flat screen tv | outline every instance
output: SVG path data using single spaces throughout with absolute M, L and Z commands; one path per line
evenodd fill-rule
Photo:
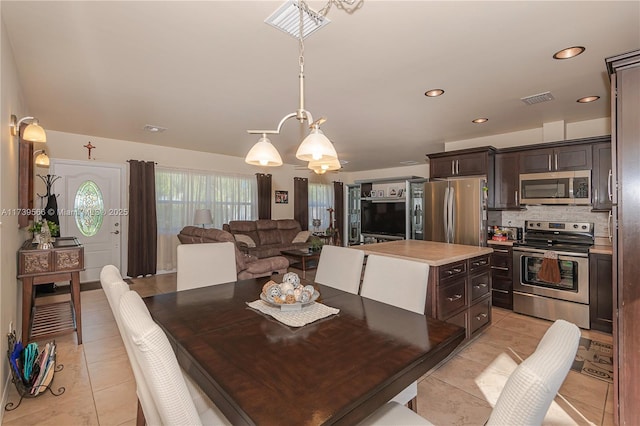
M 375 234 L 397 236 L 405 237 L 406 211 L 405 202 L 374 202 L 370 200 L 361 200 L 361 232 L 367 234 Z

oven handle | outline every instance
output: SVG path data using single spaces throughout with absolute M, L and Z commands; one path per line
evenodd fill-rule
M 513 250 L 514 254 L 519 253 L 538 253 L 543 254 L 548 251 L 554 251 L 560 256 L 569 257 L 567 256 L 583 258 L 588 258 L 588 253 L 580 253 L 572 252 L 558 251 L 551 249 L 548 250 L 525 247 L 514 247 Z

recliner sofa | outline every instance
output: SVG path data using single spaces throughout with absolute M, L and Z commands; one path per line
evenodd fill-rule
M 289 266 L 289 261 L 284 257 L 278 255 L 259 259 L 255 256 L 241 252 L 236 245 L 235 252 L 237 276 L 239 280 L 269 276 L 275 273 L 282 274 L 286 273 Z M 210 243 L 223 242 L 232 242 L 236 244 L 236 240 L 232 234 L 223 230 L 212 228 L 201 228 L 193 226 L 187 226 L 178 233 L 178 238 L 182 244 Z
M 280 255 L 282 250 L 308 249 L 310 245 L 308 241 L 310 234 L 307 230 L 302 234 L 300 224 L 297 220 L 291 219 L 280 219 L 276 220 L 268 219 L 262 219 L 253 221 L 231 221 L 227 224 L 223 225 L 223 229 L 231 233 L 234 237 L 240 250 L 248 254 L 253 255 L 261 259 Z M 297 237 L 305 241 L 294 242 Z

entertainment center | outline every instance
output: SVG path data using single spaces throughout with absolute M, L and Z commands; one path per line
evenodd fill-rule
M 391 178 L 356 181 L 351 185 L 347 185 L 347 227 L 344 238 L 349 245 L 353 245 L 405 239 L 410 238 L 410 224 L 408 220 L 408 212 L 411 211 L 409 192 L 411 181 L 423 179 L 417 176 Z

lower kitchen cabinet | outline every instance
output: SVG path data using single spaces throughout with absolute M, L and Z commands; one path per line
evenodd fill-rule
M 430 284 L 434 283 L 431 293 L 433 297 L 432 310 L 427 309 L 427 313 L 437 318 L 466 328 L 466 338 L 469 339 L 488 326 L 491 322 L 491 254 L 484 255 L 432 268 L 430 275 Z
M 511 310 L 513 309 L 513 259 L 511 246 L 506 245 L 492 244 L 488 244 L 494 251 L 491 255 L 492 298 L 492 305 L 498 307 Z
M 589 262 L 590 266 L 590 271 L 589 275 L 590 283 L 590 302 L 589 306 L 590 314 L 590 325 L 592 329 L 609 333 L 612 333 L 613 306 L 612 263 L 612 256 L 604 254 L 590 254 Z

